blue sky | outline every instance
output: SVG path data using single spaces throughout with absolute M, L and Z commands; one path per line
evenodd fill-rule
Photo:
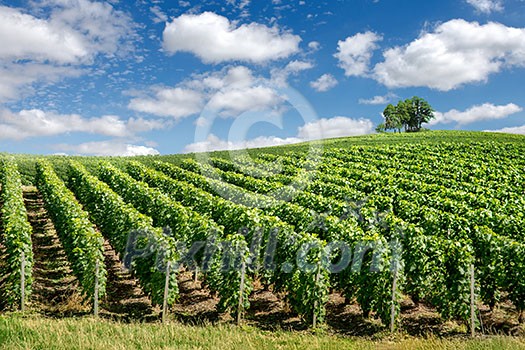
M 313 139 L 371 133 L 382 120 L 381 113 L 386 104 L 417 95 L 427 99 L 436 111 L 436 120 L 427 127 L 434 129 L 493 130 L 525 134 L 525 0 L 394 1 L 390 0 L 320 1 L 255 0 L 197 1 L 130 1 L 46 0 L 42 1 L 0 1 L 0 151 L 22 153 L 108 155 L 163 154 L 284 144 Z

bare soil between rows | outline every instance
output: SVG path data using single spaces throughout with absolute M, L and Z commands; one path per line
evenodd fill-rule
M 202 281 L 194 282 L 193 272 L 182 272 L 179 277 L 180 300 L 171 310 L 171 317 L 180 322 L 192 325 L 203 325 L 235 321 L 230 315 L 217 313 L 215 307 L 218 301 L 216 297 L 212 296 L 206 288 L 201 288 Z M 256 283 L 254 290 L 250 298 L 250 308 L 244 316 L 243 323 L 265 330 L 273 331 L 277 330 L 302 331 L 308 329 L 307 325 L 289 309 L 284 301 L 284 297 L 276 295 Z M 329 332 L 347 336 L 360 336 L 373 337 L 384 333 L 386 329 L 374 315 L 368 319 L 364 318 L 358 304 L 345 304 L 345 298 L 338 293 L 332 293 L 327 304 L 326 327 Z M 424 303 L 415 304 L 407 297 L 402 304 L 402 309 L 400 331 L 412 336 L 465 336 L 467 329 L 466 324 L 455 321 L 443 321 L 435 309 Z M 518 315 L 511 303 L 507 301 L 497 305 L 492 312 L 488 307 L 480 306 L 480 313 L 483 326 L 483 334 L 490 335 L 502 334 L 517 336 L 525 336 L 525 325 L 518 323 Z

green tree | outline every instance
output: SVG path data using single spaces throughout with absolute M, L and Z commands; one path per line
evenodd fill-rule
M 434 111 L 428 102 L 422 98 L 415 96 L 413 98 L 399 101 L 396 106 L 389 104 L 385 109 L 383 113 L 385 120 L 384 124 L 385 130 L 396 130 L 400 132 L 402 128 L 407 132 L 417 132 L 421 130 L 423 123 L 427 123 L 434 118 Z
M 386 127 L 385 123 L 381 123 L 376 126 L 375 131 L 378 133 L 384 133 L 386 131 Z
M 427 123 L 434 118 L 434 111 L 428 102 L 422 98 L 415 96 L 411 99 L 405 100 L 407 110 L 410 117 L 409 122 L 409 127 L 408 131 L 416 132 L 421 130 L 423 123 Z
M 398 130 L 400 133 L 403 126 L 403 114 L 401 109 L 396 107 L 391 104 L 389 104 L 385 109 L 383 113 L 385 120 L 385 130 Z

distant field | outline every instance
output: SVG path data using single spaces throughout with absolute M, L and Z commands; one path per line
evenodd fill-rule
M 517 135 L 453 131 L 431 131 L 418 133 L 384 134 L 326 140 L 287 146 L 229 152 L 124 158 L 11 155 L 0 154 L 0 310 L 0 349 L 45 348 L 48 343 L 57 348 L 212 348 L 248 348 L 511 349 L 524 348 L 525 322 L 525 136 Z M 174 268 L 192 245 L 203 242 L 200 252 L 183 261 L 180 273 Z M 491 334 L 490 338 L 464 341 L 474 320 L 476 334 Z M 164 304 L 168 308 L 170 325 L 159 325 Z M 11 311 L 20 309 L 23 294 L 27 318 Z M 105 321 L 97 323 L 89 317 L 96 309 Z

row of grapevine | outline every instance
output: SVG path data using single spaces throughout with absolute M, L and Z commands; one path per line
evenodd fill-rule
M 217 179 L 209 178 L 168 163 L 161 162 L 157 162 L 153 165 L 159 170 L 176 180 L 188 182 L 212 194 L 217 194 L 231 201 L 253 208 L 264 208 L 265 214 L 278 217 L 285 222 L 293 226 L 296 231 L 304 231 L 310 233 L 322 234 L 325 227 L 318 225 L 319 216 L 301 205 L 305 203 L 311 204 L 311 198 L 297 198 L 302 201 L 295 203 L 291 203 L 282 199 L 251 192 L 241 187 L 224 182 Z M 355 222 L 344 222 L 348 231 L 355 231 L 356 227 Z M 327 225 L 340 225 L 334 216 L 332 221 L 328 220 Z M 333 229 L 342 230 L 341 226 Z M 325 229 L 330 230 L 332 226 Z M 196 169 L 201 168 L 198 165 Z
M 230 310 L 234 313 L 241 312 L 249 306 L 248 299 L 252 283 L 249 273 L 241 276 L 239 272 L 242 263 L 246 263 L 248 246 L 242 235 L 225 235 L 222 228 L 209 218 L 191 210 L 155 188 L 150 188 L 147 184 L 140 182 L 105 161 L 100 166 L 98 172 L 99 178 L 106 183 L 127 202 L 131 204 L 141 212 L 151 217 L 155 226 L 160 227 L 169 227 L 173 236 L 179 244 L 183 243 L 186 249 L 190 249 L 194 242 L 206 242 L 208 247 L 204 247 L 193 257 L 197 266 L 210 265 L 202 270 L 205 275 L 207 283 L 211 290 L 217 292 L 220 298 L 218 308 L 221 312 Z M 202 249 L 215 249 L 211 256 L 204 256 Z M 226 261 L 232 264 L 239 264 L 239 266 L 221 266 L 221 261 Z M 243 294 L 243 302 L 239 310 L 240 294 Z M 244 277 L 244 287 L 240 288 L 240 279 Z M 227 259 L 229 253 L 233 258 Z M 213 244 L 213 248 L 208 245 Z
M 467 202 L 473 207 L 490 208 L 504 202 L 506 213 L 510 211 L 520 214 L 519 208 L 525 204 L 525 199 L 519 193 L 524 183 L 523 178 L 515 167 L 505 167 L 505 173 L 499 174 L 496 180 L 489 180 L 482 174 L 487 174 L 495 168 L 501 168 L 500 164 L 487 164 L 483 159 L 483 165 L 479 167 L 484 172 L 477 177 L 470 176 L 467 182 L 457 178 L 474 160 L 451 163 L 442 161 L 448 157 L 436 160 L 422 154 L 420 159 L 403 161 L 388 159 L 370 159 L 363 155 L 348 154 L 345 150 L 335 151 L 327 151 L 325 155 L 329 161 L 322 165 L 325 171 L 330 171 L 336 167 L 341 168 L 339 174 L 359 179 L 364 172 L 351 167 L 347 170 L 345 164 L 361 163 L 366 162 L 372 168 L 382 173 L 384 180 L 390 180 L 394 183 L 398 180 L 410 180 L 424 183 L 434 187 L 436 191 L 446 191 L 448 196 L 453 196 Z M 434 172 L 428 172 L 427 167 L 421 165 L 432 162 Z M 293 157 L 290 161 L 297 163 L 297 158 Z
M 441 157 L 437 159 L 424 154 L 424 152 L 418 152 L 417 158 L 413 157 L 413 149 L 404 153 L 397 150 L 393 153 L 383 157 L 380 152 L 382 148 L 359 148 L 359 151 L 346 149 L 335 150 L 333 149 L 325 151 L 322 158 L 317 159 L 305 158 L 303 154 L 299 153 L 289 152 L 285 158 L 283 158 L 273 155 L 262 155 L 260 158 L 270 162 L 270 166 L 276 166 L 273 164 L 277 158 L 282 164 L 303 167 L 310 165 L 322 167 L 328 165 L 327 171 L 331 171 L 331 166 L 338 165 L 343 168 L 353 171 L 382 172 L 393 169 L 402 170 L 407 170 L 418 173 L 422 173 L 428 176 L 434 175 L 428 172 L 427 164 L 432 164 L 433 168 L 438 172 L 437 181 L 447 180 L 462 181 L 457 175 L 464 173 L 471 163 L 465 161 L 460 163 L 456 157 Z M 480 169 L 476 169 L 476 174 L 480 175 L 484 184 L 487 184 L 486 174 L 499 168 L 498 163 L 494 163 L 492 168 L 490 165 L 483 165 L 481 174 Z M 490 180 L 491 187 L 500 185 L 501 181 Z M 469 186 L 473 175 L 469 175 L 468 182 L 461 182 L 461 185 L 465 185 Z M 283 170 L 288 171 L 286 166 Z M 505 174 L 498 174 L 500 177 Z
M 28 221 L 26 209 L 24 204 L 21 179 L 15 162 L 10 159 L 2 159 L 0 162 L 0 176 L 1 194 L 0 199 L 2 204 L 1 215 L 1 222 L 0 239 L 5 250 L 4 270 L 0 272 L 3 282 L 0 287 L 1 307 L 13 308 L 20 305 L 22 310 L 27 299 L 31 292 L 32 280 L 32 271 L 33 259 L 31 235 L 32 233 L 32 227 Z
M 216 178 L 257 194 L 269 195 L 273 198 L 286 201 L 294 204 L 301 205 L 308 202 L 308 208 L 314 210 L 318 213 L 329 213 L 338 217 L 342 217 L 348 211 L 348 203 L 340 201 L 330 200 L 322 196 L 307 192 L 293 186 L 284 186 L 281 184 L 251 177 L 238 173 L 215 168 L 208 164 L 200 163 L 191 159 L 187 159 L 182 162 L 180 166 L 184 169 L 197 173 L 200 173 L 209 178 Z
M 463 255 L 448 254 L 453 243 L 445 237 L 413 235 L 418 232 L 412 229 L 411 236 L 407 235 L 407 228 L 403 229 L 405 241 L 404 246 L 423 245 L 426 249 L 422 252 L 405 250 L 403 258 L 407 265 L 406 277 L 407 281 L 406 290 L 412 290 L 420 298 L 424 295 L 433 302 L 444 317 L 459 316 L 464 318 L 468 316 L 468 303 L 463 302 L 469 297 L 468 283 L 468 277 L 460 272 L 467 272 L 469 264 L 472 260 L 472 255 L 468 253 L 469 241 L 459 243 L 466 251 Z M 353 197 L 364 199 L 360 213 L 365 230 L 369 223 L 377 219 L 373 216 L 378 212 L 391 212 L 392 208 L 387 197 L 387 202 L 369 193 L 363 193 L 357 195 L 354 188 L 349 186 L 345 178 L 319 173 L 315 173 L 316 181 L 305 181 L 303 185 L 306 190 L 316 191 L 329 198 L 336 200 L 346 200 Z M 432 267 L 427 263 L 432 264 L 432 255 L 437 253 L 443 257 L 443 264 Z M 288 174 L 298 173 L 299 169 L 294 169 L 292 165 L 287 164 L 286 157 L 283 164 Z M 273 180 L 293 177 L 290 175 L 273 176 Z M 344 184 L 344 187 L 325 180 L 327 176 L 333 181 Z M 402 220 L 397 219 L 397 226 L 406 226 Z M 223 167 L 229 164 L 223 160 L 218 162 Z M 396 230 L 396 225 L 389 228 L 392 233 Z M 447 286 L 455 286 L 460 289 L 455 292 L 453 287 L 447 288 Z M 456 268 L 446 270 L 446 266 L 452 266 Z M 388 230 L 380 233 L 389 236 Z M 430 267 L 424 272 L 420 267 Z M 270 156 L 272 160 L 277 163 L 276 157 Z M 242 167 L 237 167 L 238 171 L 242 172 Z M 457 259 L 461 256 L 461 265 Z M 455 263 L 447 263 L 452 260 Z
M 371 160 L 378 169 L 386 169 L 393 162 L 401 166 L 409 166 L 424 171 L 430 163 L 441 172 L 443 178 L 470 183 L 474 179 L 479 179 L 484 183 L 497 186 L 502 177 L 520 177 L 520 173 L 514 170 L 519 169 L 519 161 L 515 161 L 516 155 L 512 154 L 513 162 L 509 161 L 508 152 L 502 149 L 498 155 L 498 147 L 477 149 L 470 146 L 472 152 L 464 152 L 463 145 L 454 145 L 446 148 L 436 147 L 422 149 L 416 153 L 411 149 L 399 147 L 388 149 L 382 147 L 361 149 L 357 153 L 355 149 L 344 149 L 336 150 L 335 157 L 350 162 L 361 162 L 365 159 Z M 331 150 L 325 153 L 331 157 Z
M 475 252 L 481 290 L 482 299 L 493 307 L 500 290 L 506 290 L 514 297 L 510 298 L 520 311 L 523 296 L 523 283 L 514 276 L 520 276 L 520 272 L 514 267 L 523 265 L 523 258 L 509 254 L 509 248 L 519 249 L 520 243 L 515 244 L 503 243 L 500 238 L 499 244 L 493 245 L 498 238 L 490 229 L 481 227 L 484 222 L 481 213 L 484 209 L 470 210 L 459 200 L 452 202 L 442 192 L 425 194 L 421 188 L 422 184 L 411 181 L 412 185 L 420 185 L 415 188 L 404 188 L 393 185 L 400 182 L 410 182 L 410 180 L 399 180 L 400 172 L 397 177 L 389 176 L 375 176 L 362 172 L 361 178 L 367 176 L 366 186 L 361 187 L 365 182 L 358 182 L 360 177 L 355 175 L 355 179 L 347 177 L 347 183 L 352 183 L 352 187 L 368 191 L 367 196 L 374 196 L 373 192 L 382 192 L 391 198 L 396 198 L 396 203 L 392 209 L 403 218 L 424 227 L 427 235 L 438 234 L 442 236 L 448 236 L 457 244 L 463 243 L 463 248 L 459 250 L 455 258 L 462 256 L 465 262 L 457 273 L 448 273 L 449 286 L 458 285 L 458 281 L 463 281 L 463 299 L 467 294 L 466 272 L 465 264 L 472 259 L 467 257 Z M 448 202 L 449 211 L 452 207 L 460 216 L 440 211 L 439 208 Z M 426 205 L 421 200 L 426 201 L 432 198 L 436 199 Z M 456 274 L 463 272 L 463 278 L 456 278 Z M 474 252 L 468 254 L 466 249 L 474 248 Z M 485 235 L 472 233 L 484 230 Z M 487 251 L 487 244 L 490 244 L 492 251 Z M 388 182 L 388 179 L 397 179 L 392 183 Z M 505 267 L 504 261 L 512 262 Z M 275 161 L 274 157 L 270 156 L 269 159 Z M 387 187 L 385 193 L 382 187 Z M 498 276 L 505 276 L 505 278 L 498 278 Z M 356 173 L 354 169 L 345 171 L 352 171 Z M 336 174 L 339 169 L 334 169 Z M 454 310 L 455 306 L 448 309 Z M 295 161 L 289 161 L 290 165 Z M 420 198 L 419 202 L 415 197 Z M 439 254 L 446 257 L 446 254 Z
M 275 217 L 266 215 L 261 210 L 240 205 L 211 194 L 188 183 L 176 180 L 136 162 L 130 162 L 127 169 L 131 176 L 161 190 L 183 204 L 204 215 L 210 215 L 213 220 L 224 227 L 226 232 L 241 232 L 247 242 L 253 242 L 250 248 L 251 264 L 251 273 L 257 274 L 262 273 L 261 277 L 268 283 L 273 283 L 276 290 L 286 290 L 288 299 L 293 309 L 306 319 L 311 320 L 314 314 L 319 321 L 323 319 L 325 312 L 325 303 L 328 293 L 328 274 L 323 266 L 318 275 L 313 271 L 303 271 L 293 264 L 288 272 L 281 269 L 287 262 L 295 262 L 297 252 L 302 244 L 309 243 L 321 247 L 325 244 L 310 234 L 304 233 L 296 233 L 293 228 Z M 272 245 L 272 239 L 277 241 L 275 254 L 268 262 L 265 248 Z M 312 261 L 320 261 L 320 250 L 312 250 L 308 258 Z M 261 272 L 260 267 L 266 268 Z
M 346 197 L 341 201 L 349 202 L 360 201 L 366 197 L 363 193 L 348 186 L 346 179 L 338 176 L 334 176 L 330 174 L 325 174 L 315 170 L 310 170 L 300 169 L 296 166 L 281 164 L 280 168 L 286 171 L 283 173 L 279 173 L 269 177 L 264 178 L 264 181 L 273 183 L 276 186 L 288 186 L 293 183 L 294 187 L 300 188 L 307 193 L 313 193 L 318 195 L 322 194 L 322 197 L 327 196 L 320 191 L 317 191 L 317 188 L 322 188 L 328 191 L 332 190 L 337 192 L 338 188 L 331 188 L 331 184 L 341 185 L 346 187 Z M 232 171 L 241 174 L 249 174 L 254 169 L 265 166 L 270 163 L 260 161 L 256 161 L 257 166 L 236 164 L 230 161 L 218 158 L 212 158 L 212 164 L 219 169 L 226 171 Z M 280 163 L 279 160 L 273 163 Z
M 88 216 L 73 194 L 56 174 L 49 162 L 41 160 L 37 163 L 36 178 L 37 187 L 42 195 L 46 209 L 51 218 L 71 266 L 73 272 L 77 278 L 84 296 L 91 299 L 98 293 L 97 297 L 104 297 L 107 275 L 104 260 L 104 240 L 102 236 L 94 227 L 90 221 Z
M 404 251 L 404 257 L 408 265 L 408 269 L 406 273 L 407 283 L 413 285 L 412 281 L 422 282 L 422 277 L 428 281 L 435 281 L 438 275 L 441 280 L 452 275 L 443 271 L 430 270 L 421 276 L 422 271 L 413 269 L 418 267 L 422 261 L 429 261 L 428 251 L 425 256 L 409 251 Z M 434 301 L 444 316 L 446 317 L 450 316 L 451 310 L 455 309 L 454 305 L 446 310 L 445 306 L 451 306 L 451 301 L 460 300 L 462 299 L 457 297 L 459 293 L 453 294 L 437 287 L 445 285 L 442 283 L 429 287 L 427 282 L 426 292 L 435 292 Z M 310 182 L 306 181 L 304 184 L 305 189 L 319 187 L 331 190 L 329 194 L 338 196 L 337 198 L 331 197 L 326 197 L 335 201 L 345 199 L 350 195 L 356 195 L 353 191 L 350 194 L 345 187 L 331 186 L 321 181 L 318 180 Z M 378 211 L 383 212 L 389 209 L 383 205 L 371 205 L 372 201 L 369 200 L 365 202 L 360 214 L 363 215 L 363 229 L 368 230 L 369 223 L 375 220 L 374 216 Z M 436 247 L 447 247 L 447 241 L 437 237 L 428 237 L 426 245 L 431 243 Z M 398 219 L 397 225 L 392 225 L 389 230 L 390 232 L 383 230 L 380 236 L 388 236 L 396 230 L 396 226 L 402 226 L 403 222 Z M 406 239 L 412 240 L 410 243 L 404 242 L 406 244 L 416 244 L 412 241 L 421 238 L 419 234 L 414 236 L 405 236 Z M 462 316 L 468 315 L 465 308 L 469 304 L 464 304 L 460 301 L 458 302 L 465 307 L 459 309 Z M 463 289 L 460 294 L 464 297 L 468 297 L 468 289 Z M 463 266 L 468 266 L 469 256 L 465 256 L 465 260 Z M 222 167 L 227 166 L 227 161 L 222 160 L 220 163 Z M 447 249 L 439 248 L 444 251 L 443 256 L 446 256 Z M 289 169 L 287 173 L 295 173 L 296 171 Z M 366 194 L 362 194 L 360 198 L 366 198 Z M 374 294 L 382 294 L 377 289 Z M 237 169 L 242 172 L 242 166 Z M 408 232 L 405 227 L 404 233 Z M 283 174 L 281 177 L 287 176 Z M 255 182 L 255 179 L 250 180 Z
M 145 183 L 137 181 L 108 162 L 102 162 L 98 170 L 98 175 L 101 180 L 105 182 L 127 202 L 128 202 L 144 214 L 152 217 L 155 227 L 170 227 L 175 238 L 179 241 L 187 242 L 204 241 L 212 234 L 222 237 L 224 235 L 223 229 L 210 219 L 195 212 L 180 203 L 173 200 L 168 196 L 157 189 L 151 188 Z
M 523 249 L 523 244 L 496 233 L 488 227 L 483 225 L 482 220 L 476 220 L 476 215 L 472 214 L 463 216 L 441 211 L 435 208 L 417 204 L 404 200 L 397 208 L 397 215 L 411 221 L 416 222 L 428 232 L 439 232 L 443 235 L 447 235 L 455 241 L 469 239 L 476 259 L 476 267 L 478 272 L 481 296 L 483 302 L 492 308 L 499 299 L 501 292 L 505 291 L 509 294 L 509 298 L 517 308 L 521 310 L 524 298 L 525 284 L 521 270 L 525 262 L 525 256 L 515 253 Z
M 523 235 L 521 228 L 525 223 L 525 216 L 522 212 L 509 210 L 509 207 L 515 209 L 521 207 L 520 203 L 525 203 L 522 198 L 510 205 L 501 205 L 499 201 L 493 198 L 456 191 L 441 185 L 429 183 L 428 179 L 431 175 L 419 178 L 405 171 L 397 171 L 393 172 L 385 171 L 381 173 L 340 166 L 337 162 L 326 160 L 321 166 L 326 172 L 330 171 L 331 175 L 320 172 L 315 172 L 314 176 L 323 182 L 318 187 L 327 188 L 323 183 L 331 183 L 342 184 L 366 193 L 382 193 L 398 200 L 406 199 L 412 202 L 424 200 L 429 206 L 439 208 L 451 208 L 455 211 L 463 210 L 463 215 L 472 215 L 485 220 L 477 223 L 487 225 L 497 232 L 517 238 Z M 279 159 L 287 164 L 285 168 L 294 168 L 299 160 L 287 156 Z M 338 152 L 326 152 L 331 155 Z M 403 178 L 406 176 L 411 177 L 410 179 Z M 269 159 L 274 159 L 270 155 Z
M 173 165 L 159 162 L 154 165 L 176 179 L 191 181 L 194 184 L 211 192 L 220 187 L 220 192 L 230 198 L 253 205 L 264 203 L 270 205 L 264 208 L 264 212 L 277 216 L 297 229 L 319 234 L 320 238 L 330 241 L 336 241 L 343 242 L 354 250 L 359 256 L 359 249 L 366 247 L 373 247 L 379 253 L 374 256 L 381 259 L 376 261 L 378 272 L 370 272 L 370 266 L 364 267 L 358 271 L 354 271 L 344 274 L 331 276 L 333 284 L 339 286 L 349 298 L 356 297 L 366 315 L 371 311 L 379 312 L 383 320 L 390 319 L 390 307 L 391 299 L 383 297 L 391 292 L 391 288 L 394 271 L 389 268 L 393 252 L 385 237 L 374 231 L 362 232 L 353 217 L 348 216 L 347 220 L 340 221 L 338 217 L 327 215 L 317 215 L 311 210 L 329 209 L 310 195 L 302 195 L 302 191 L 296 191 L 297 195 L 293 200 L 296 204 L 250 192 L 238 187 L 221 182 L 215 179 L 205 178 L 195 173 L 190 173 Z M 196 171 L 203 168 L 187 160 L 183 165 Z M 400 279 L 403 271 L 395 271 Z M 369 291 L 375 289 L 375 294 Z M 395 303 L 398 307 L 399 300 Z M 371 264 L 368 260 L 365 264 Z
M 107 185 L 89 173 L 80 163 L 71 161 L 69 165 L 69 186 L 87 211 L 102 233 L 109 241 L 115 250 L 119 253 L 122 260 L 126 255 L 126 250 L 129 246 L 130 238 L 136 232 L 146 233 L 145 237 L 140 235 L 137 240 L 133 242 L 133 249 L 146 250 L 146 254 L 136 255 L 132 262 L 131 268 L 138 279 L 143 289 L 151 298 L 153 304 L 163 304 L 166 276 L 166 266 L 175 264 L 179 259 L 174 238 L 166 235 L 162 232 L 162 229 L 153 227 L 152 219 L 138 212 L 132 205 L 128 204 Z M 178 298 L 177 272 L 172 270 L 169 276 L 169 287 L 168 304 L 172 305 Z
M 469 192 L 474 195 L 466 199 L 475 200 L 479 197 L 497 198 L 501 200 L 524 200 L 518 193 L 523 184 L 523 176 L 513 167 L 505 167 L 505 173 L 499 174 L 496 180 L 487 180 L 485 175 L 495 168 L 501 168 L 501 165 L 486 163 L 479 167 L 482 171 L 478 177 L 470 177 L 466 183 L 456 176 L 472 163 L 473 159 L 466 161 L 450 163 L 440 160 L 439 162 L 430 160 L 425 156 L 421 156 L 421 159 L 402 162 L 390 159 L 371 159 L 367 161 L 370 166 L 376 168 L 384 175 L 391 175 L 396 177 L 419 180 L 427 184 L 440 185 L 451 192 L 455 191 L 461 193 Z M 349 164 L 353 162 L 362 162 L 366 160 L 365 156 L 348 155 L 346 151 L 326 151 L 326 155 L 330 160 L 328 167 L 328 171 L 338 164 L 334 160 L 340 165 Z M 426 167 L 420 165 L 432 161 L 434 172 L 428 172 Z M 347 176 L 352 176 L 355 169 L 341 169 L 346 172 L 351 171 Z M 360 176 L 360 171 L 354 176 Z M 294 156 L 292 161 L 296 161 Z
M 405 172 L 385 173 L 380 175 L 355 172 L 345 169 L 336 169 L 335 173 L 345 177 L 350 185 L 355 188 L 367 192 L 381 192 L 397 200 L 405 199 L 408 201 L 433 208 L 456 213 L 472 221 L 476 221 L 478 225 L 486 225 L 492 228 L 497 233 L 517 239 L 524 238 L 522 228 L 525 224 L 525 215 L 516 208 L 521 207 L 520 203 L 524 203 L 522 198 L 517 202 L 511 202 L 511 204 L 503 204 L 498 200 L 492 197 L 486 197 L 480 194 L 469 194 L 452 190 L 444 186 L 428 183 L 425 177 L 414 177 L 405 180 L 402 175 L 407 176 Z

